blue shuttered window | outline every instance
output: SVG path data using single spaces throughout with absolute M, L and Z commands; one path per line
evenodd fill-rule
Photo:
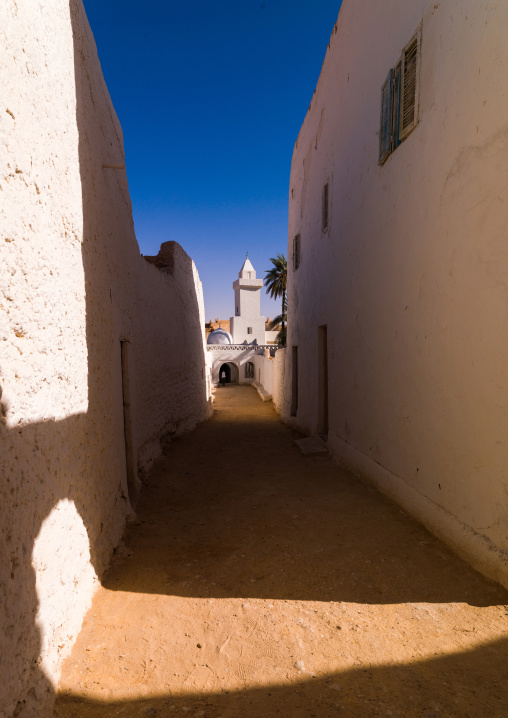
M 418 122 L 418 91 L 420 52 L 420 29 L 402 52 L 401 58 L 395 67 L 390 70 L 381 90 L 381 113 L 379 139 L 379 164 L 382 165 L 388 157 L 414 129 Z

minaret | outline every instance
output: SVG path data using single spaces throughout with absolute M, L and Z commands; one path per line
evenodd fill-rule
M 256 272 L 247 255 L 246 259 L 239 273 L 238 278 L 232 285 L 235 292 L 235 316 L 230 319 L 231 332 L 234 344 L 250 343 L 265 344 L 265 318 L 260 315 L 260 291 L 263 284 L 262 279 L 256 279 Z

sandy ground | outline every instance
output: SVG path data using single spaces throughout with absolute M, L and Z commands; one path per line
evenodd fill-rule
M 64 668 L 55 717 L 159 716 L 199 718 L 318 717 L 508 718 L 508 592 L 484 579 L 383 496 L 337 467 L 327 454 L 303 456 L 293 442 L 298 436 L 280 422 L 270 403 L 262 403 L 252 387 L 228 387 L 217 391 L 214 418 L 171 444 L 149 478 L 137 508 L 137 521 L 131 525 L 87 617 L 78 640 Z

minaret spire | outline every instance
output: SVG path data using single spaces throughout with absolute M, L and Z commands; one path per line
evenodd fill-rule
M 232 284 L 235 292 L 235 314 L 230 321 L 231 332 L 234 344 L 251 343 L 265 344 L 265 329 L 264 318 L 260 314 L 260 291 L 263 285 L 263 280 L 256 277 L 256 272 L 248 256 L 247 250 L 246 257 L 238 275 L 238 279 Z

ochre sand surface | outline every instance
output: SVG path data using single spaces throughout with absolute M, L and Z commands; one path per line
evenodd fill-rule
M 84 622 L 83 629 L 64 668 L 54 716 L 69 718 L 121 716 L 183 716 L 207 718 L 318 717 L 506 718 L 508 714 L 508 592 L 479 575 L 385 497 L 338 467 L 327 454 L 302 455 L 293 441 L 300 436 L 281 423 L 270 403 L 262 403 L 251 386 L 217 389 L 214 416 L 191 433 L 173 441 L 148 478 L 137 507 L 137 520 L 131 524 Z

